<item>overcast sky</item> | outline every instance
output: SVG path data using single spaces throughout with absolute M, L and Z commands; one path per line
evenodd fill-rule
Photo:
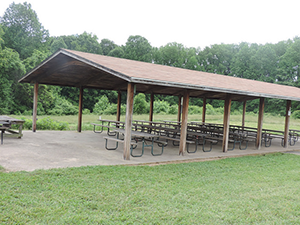
M 37 14 L 42 25 L 49 31 L 51 36 L 78 34 L 85 32 L 96 34 L 99 39 L 107 38 L 119 45 L 124 45 L 129 35 L 140 35 L 146 38 L 152 46 L 159 47 L 171 42 L 177 42 L 189 47 L 199 47 L 204 48 L 211 45 L 223 43 L 227 44 L 245 42 L 262 44 L 269 43 L 276 43 L 283 40 L 288 40 L 300 35 L 299 10 L 300 0 L 287 0 L 283 1 L 273 0 L 186 0 L 179 1 L 173 0 L 87 0 L 83 1 L 67 0 L 28 0 Z M 5 11 L 13 1 L 9 0 L 0 0 L 0 17 Z M 15 0 L 14 3 L 23 3 L 24 1 Z

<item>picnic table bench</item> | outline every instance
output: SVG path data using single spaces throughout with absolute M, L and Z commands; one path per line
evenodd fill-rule
M 111 132 L 110 129 L 116 129 L 114 128 L 124 127 L 124 125 L 125 123 L 120 121 L 110 120 L 102 119 L 97 120 L 101 122 L 101 124 L 92 123 L 90 124 L 94 126 L 93 131 L 96 133 L 102 133 L 104 129 L 102 128 L 107 128 L 107 134 L 110 136 L 115 136 L 116 134 L 115 132 Z M 96 127 L 100 127 L 101 128 L 100 130 L 96 130 Z M 105 124 L 106 123 L 108 124 Z
M 163 154 L 164 148 L 165 147 L 167 143 L 163 141 L 158 139 L 159 135 L 152 134 L 145 132 L 135 131 L 131 131 L 131 134 L 132 138 L 135 142 L 132 141 L 130 144 L 131 144 L 131 149 L 130 153 L 132 157 L 139 157 L 143 156 L 145 147 L 151 147 L 151 154 L 154 156 L 158 156 Z M 114 132 L 117 132 L 117 138 L 113 138 L 105 137 L 103 138 L 106 139 L 106 149 L 111 150 L 116 150 L 118 146 L 118 142 L 120 142 L 124 143 L 124 140 L 120 139 L 119 140 L 119 135 L 122 134 L 124 135 L 125 131 L 125 129 L 116 128 L 115 130 L 114 128 Z M 141 154 L 134 154 L 133 151 L 137 146 L 138 141 L 142 142 L 142 149 Z M 116 147 L 111 149 L 107 149 L 107 140 L 110 140 L 116 142 Z M 161 152 L 157 153 L 154 152 L 154 143 L 158 143 L 161 148 Z M 135 147 L 132 146 L 136 145 L 135 146 Z
M 23 135 L 22 133 L 23 125 L 25 121 L 23 120 L 17 119 L 7 116 L 0 115 L 0 121 L 1 139 L 1 144 L 3 144 L 3 137 L 5 136 L 21 138 Z M 13 128 L 12 130 L 12 125 L 14 125 L 18 126 L 18 131 L 15 131 Z

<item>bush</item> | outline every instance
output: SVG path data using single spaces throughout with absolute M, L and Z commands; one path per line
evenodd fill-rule
M 78 114 L 78 107 L 75 106 L 67 100 L 63 98 L 58 98 L 55 102 L 55 107 L 48 112 L 49 115 L 74 115 Z
M 167 113 L 172 114 L 177 114 L 178 112 L 178 105 L 171 105 L 169 108 L 169 112 Z
M 161 100 L 156 100 L 155 102 L 154 100 L 153 111 L 154 113 L 161 114 L 168 114 L 169 112 L 169 110 L 170 106 L 168 102 Z
M 90 114 L 90 110 L 88 109 L 83 109 L 82 113 L 83 115 L 87 115 Z
M 52 119 L 49 117 L 45 117 L 45 118 L 38 120 L 36 125 L 38 130 L 65 130 L 69 129 L 69 124 L 66 122 L 57 122 Z
M 103 114 L 103 113 L 110 104 L 109 105 L 109 101 L 106 95 L 103 95 L 99 100 L 94 106 L 93 111 L 94 114 L 98 114 L 99 115 Z
M 139 93 L 139 94 L 135 96 L 134 101 L 134 113 L 139 114 L 145 114 L 149 112 L 150 105 L 149 107 L 149 105 L 146 101 L 146 99 L 145 94 L 141 93 Z
M 296 119 L 300 119 L 300 110 L 297 110 L 292 113 L 292 118 Z
M 195 105 L 191 105 L 190 107 L 189 105 L 188 112 L 190 114 L 202 114 L 202 107 L 197 106 Z

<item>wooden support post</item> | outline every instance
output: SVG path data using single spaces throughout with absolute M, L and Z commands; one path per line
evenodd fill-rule
M 79 105 L 78 120 L 78 130 L 76 131 L 81 132 L 82 128 L 82 114 L 83 98 L 83 87 L 80 87 L 79 94 Z
M 37 115 L 37 111 L 38 95 L 38 89 L 39 85 L 40 84 L 36 83 L 34 85 L 34 92 L 33 107 L 33 118 L 32 131 L 35 132 L 36 132 L 36 127 Z
M 117 107 L 117 115 L 116 120 L 119 121 L 120 121 L 121 109 L 121 91 L 118 91 Z
M 151 93 L 150 100 L 150 108 L 149 117 L 149 121 L 153 121 L 153 109 L 154 95 L 155 94 Z
M 182 105 L 182 97 L 180 96 L 178 96 L 178 108 L 177 121 L 180 122 L 181 120 L 181 116 L 182 108 L 181 103 Z
M 128 83 L 127 90 L 127 102 L 126 109 L 125 128 L 124 147 L 123 158 L 126 160 L 130 160 L 131 140 L 132 122 L 133 109 L 134 95 L 134 86 L 136 86 L 132 83 Z
M 180 138 L 180 142 L 179 155 L 181 154 L 183 155 L 186 149 L 186 145 L 187 131 L 188 113 L 189 99 L 189 93 L 187 90 L 184 94 L 183 100 L 182 117 L 181 127 Z
M 261 147 L 262 133 L 263 121 L 264 107 L 265 103 L 264 98 L 260 98 L 259 108 L 258 123 L 257 132 L 256 145 L 256 149 L 258 149 L 258 151 Z
M 222 148 L 223 152 L 227 152 L 228 148 L 229 132 L 230 117 L 231 103 L 231 96 L 229 95 L 227 95 L 225 100 L 224 107 L 224 108 L 223 127 L 223 139 Z
M 202 123 L 205 123 L 206 111 L 206 98 L 203 98 L 203 102 L 202 117 Z
M 288 146 L 289 130 L 290 117 L 291 113 L 291 100 L 287 100 L 286 111 L 285 123 L 284 136 L 284 147 L 287 148 Z
M 242 122 L 242 129 L 244 129 L 245 123 L 245 119 L 246 109 L 246 105 L 247 101 L 245 100 L 243 103 L 243 107 Z

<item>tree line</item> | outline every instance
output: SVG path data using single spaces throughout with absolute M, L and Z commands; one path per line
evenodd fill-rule
M 293 86 L 300 87 L 298 78 L 300 70 L 300 38 L 296 37 L 273 44 L 266 44 L 262 45 L 244 42 L 237 44 L 216 44 L 203 48 L 195 47 L 187 48 L 183 44 L 172 42 L 160 47 L 153 47 L 147 39 L 139 35 L 133 35 L 129 37 L 124 45 L 116 45 L 113 40 L 105 39 L 99 41 L 97 36 L 91 33 L 85 32 L 81 34 L 57 36 L 50 36 L 49 31 L 45 29 L 39 21 L 37 13 L 32 8 L 30 3 L 20 4 L 12 3 L 6 10 L 0 20 L 0 114 L 30 114 L 32 110 L 33 86 L 29 84 L 19 84 L 17 80 L 59 49 L 63 48 L 104 55 L 141 61 L 152 63 L 237 77 Z M 79 92 L 76 88 L 41 85 L 39 91 L 38 114 L 72 114 L 77 113 Z M 111 104 L 117 104 L 117 92 L 91 89 L 84 89 L 83 108 L 88 112 L 92 112 L 99 101 L 105 95 Z M 267 99 L 264 111 L 276 114 L 285 114 L 285 101 L 276 99 Z M 166 102 L 170 105 L 176 105 L 178 101 L 175 96 L 161 96 L 157 95 L 154 100 Z M 258 101 L 253 100 L 247 104 L 247 111 L 257 112 L 258 108 Z M 191 98 L 190 105 L 202 106 L 202 99 Z M 223 107 L 223 101 L 207 100 L 214 107 Z M 242 104 L 235 101 L 232 106 L 232 110 L 241 110 Z M 300 109 L 299 103 L 293 101 L 293 109 Z M 149 101 L 149 96 L 145 94 L 145 101 Z M 125 95 L 121 101 L 125 104 Z

